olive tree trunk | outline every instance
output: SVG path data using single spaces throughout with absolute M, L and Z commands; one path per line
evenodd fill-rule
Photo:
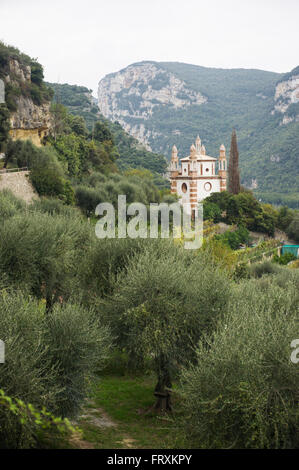
M 155 410 L 165 412 L 172 410 L 171 399 L 171 394 L 170 390 L 172 385 L 169 369 L 169 365 L 167 360 L 162 356 L 157 360 L 157 371 L 158 381 L 155 390 L 154 394 L 156 398 Z

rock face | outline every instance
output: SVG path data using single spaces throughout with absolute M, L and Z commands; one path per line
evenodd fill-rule
M 281 125 L 285 125 L 291 122 L 295 121 L 299 121 L 299 106 L 293 107 L 292 113 L 290 107 L 299 103 L 299 68 L 297 67 L 283 80 L 277 84 L 275 91 L 275 104 L 274 109 L 271 113 L 280 112 L 283 116 L 281 123 Z
M 50 102 L 39 105 L 37 105 L 33 102 L 32 98 L 21 94 L 16 99 L 17 110 L 11 113 L 10 119 L 11 127 L 10 135 L 14 139 L 31 139 L 35 145 L 41 146 L 41 141 L 49 132 L 51 128 Z M 31 70 L 30 66 L 22 64 L 16 59 L 10 59 L 9 64 L 9 74 L 5 76 L 4 83 L 13 85 L 31 83 Z
M 208 100 L 201 93 L 188 88 L 185 82 L 177 77 L 172 73 L 150 62 L 130 65 L 125 69 L 117 73 L 109 75 L 99 82 L 98 93 L 98 103 L 100 110 L 105 117 L 114 121 L 118 121 L 124 128 L 129 133 L 136 138 L 151 151 L 151 141 L 161 134 L 154 129 L 148 129 L 146 122 L 157 112 L 164 106 L 170 106 L 175 109 L 182 108 L 187 108 L 192 105 L 203 105 Z

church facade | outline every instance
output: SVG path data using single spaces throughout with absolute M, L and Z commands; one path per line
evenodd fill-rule
M 170 167 L 171 194 L 175 194 L 179 197 L 180 201 L 187 213 L 192 214 L 197 209 L 198 203 L 213 193 L 225 191 L 227 186 L 226 177 L 227 179 L 227 166 L 225 146 L 221 144 L 219 158 L 212 157 L 207 155 L 205 147 L 201 143 L 200 137 L 198 136 L 195 143 L 190 147 L 190 155 L 179 160 L 176 146 L 173 146 Z

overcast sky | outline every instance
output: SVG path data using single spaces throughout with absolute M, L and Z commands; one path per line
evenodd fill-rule
M 15 46 L 29 55 L 38 59 L 44 66 L 46 81 L 84 85 L 92 89 L 96 95 L 98 81 L 107 74 L 121 69 L 132 63 L 144 60 L 167 61 L 177 61 L 211 67 L 232 68 L 256 68 L 280 72 L 286 72 L 299 65 L 299 0 L 80 0 L 0 0 L 0 39 L 7 43 Z

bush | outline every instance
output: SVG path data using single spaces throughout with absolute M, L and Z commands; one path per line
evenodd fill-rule
M 0 388 L 0 420 L 4 417 L 6 432 L 4 439 L 0 441 L 0 448 L 27 448 L 35 445 L 37 439 L 43 439 L 45 432 L 51 432 L 51 437 L 55 433 L 62 435 L 66 435 L 75 430 L 67 418 L 63 419 L 55 417 L 52 413 L 48 412 L 44 407 L 40 410 L 36 409 L 31 403 L 27 404 L 23 400 L 17 399 L 13 399 L 5 394 Z M 14 434 L 16 429 L 18 429 L 17 435 Z
M 51 308 L 61 295 L 66 300 L 72 295 L 72 291 L 76 291 L 80 285 L 77 275 L 77 267 L 84 257 L 91 243 L 92 231 L 90 226 L 82 222 L 81 218 L 71 218 L 63 216 L 56 216 L 35 212 L 8 218 L 0 227 L 0 274 L 5 273 L 9 281 L 25 288 L 39 299 L 45 298 L 47 302 L 47 308 Z
M 70 206 L 65 204 L 59 199 L 53 198 L 43 197 L 33 201 L 29 208 L 34 211 L 45 213 L 53 216 L 57 215 L 61 215 L 65 217 L 73 217 L 77 218 L 80 217 L 80 213 L 79 209 Z
M 221 210 L 219 206 L 215 203 L 211 202 L 205 202 L 204 200 L 203 207 L 203 212 L 204 220 L 213 220 L 213 222 L 218 223 L 221 219 Z
M 279 256 L 276 254 L 274 255 L 273 260 L 274 263 L 277 263 L 281 265 L 287 265 L 288 263 L 297 259 L 296 256 L 291 253 L 287 252 L 280 256 Z
M 93 311 L 83 310 L 79 304 L 69 303 L 65 305 L 56 304 L 52 312 L 45 317 L 45 329 L 44 342 L 47 349 L 47 357 L 50 361 L 52 367 L 56 367 L 55 382 L 55 386 L 58 390 L 55 396 L 55 406 L 52 408 L 55 413 L 64 417 L 74 415 L 80 407 L 87 393 L 89 384 L 87 379 L 91 379 L 91 373 L 102 369 L 107 358 L 111 344 L 111 340 L 108 328 L 101 325 L 99 318 Z
M 149 243 L 147 240 L 126 238 L 124 239 L 108 239 L 96 240 L 91 244 L 89 249 L 80 263 L 78 267 L 78 274 L 80 281 L 80 286 L 84 300 L 87 305 L 91 305 L 98 304 L 99 300 L 106 295 L 112 293 L 117 286 L 115 282 L 116 277 L 122 272 L 126 272 L 130 259 L 138 255 L 145 250 Z
M 98 204 L 104 202 L 109 202 L 109 197 L 106 191 L 102 189 L 96 188 L 97 189 L 91 188 L 82 185 L 75 188 L 75 195 L 77 204 L 83 211 L 87 216 L 92 216 L 90 215 L 95 214 L 95 210 Z
M 280 272 L 280 271 L 279 267 L 275 265 L 270 261 L 265 261 L 261 263 L 257 263 L 250 265 L 249 271 L 251 276 L 251 277 L 260 278 L 265 275 L 270 274 L 276 274 Z
M 26 204 L 20 199 L 19 199 L 15 196 L 14 196 L 12 192 L 8 190 L 4 190 L 0 191 L 0 219 L 3 220 L 13 216 L 17 214 L 18 213 L 24 213 L 26 209 Z
M 69 182 L 64 178 L 64 174 L 54 152 L 50 148 L 45 148 L 40 151 L 37 159 L 31 162 L 30 166 L 31 170 L 30 175 L 31 182 L 40 196 L 48 196 L 60 198 L 68 204 L 72 204 L 74 201 L 74 192 Z
M 20 399 L 35 406 L 39 409 L 45 407 L 59 416 L 69 416 L 74 414 L 80 406 L 86 393 L 89 379 L 95 369 L 101 369 L 110 345 L 109 333 L 106 327 L 102 327 L 93 312 L 84 310 L 79 304 L 57 305 L 51 313 L 45 314 L 45 306 L 15 290 L 11 292 L 2 290 L 0 297 L 0 337 L 5 343 L 5 363 L 1 365 L 1 387 L 12 399 Z M 0 405 L 0 446 L 13 448 L 20 447 L 29 447 L 34 439 L 35 428 L 34 423 L 22 425 L 17 418 L 9 413 Z
M 249 240 L 249 232 L 245 227 L 241 226 L 234 231 L 230 231 L 228 230 L 224 233 L 220 235 L 216 235 L 215 238 L 216 240 L 220 240 L 224 243 L 228 245 L 231 249 L 236 250 L 240 247 L 240 244 L 247 244 Z
M 220 322 L 216 332 L 212 337 L 201 340 L 197 352 L 197 364 L 183 370 L 181 390 L 186 419 L 185 424 L 186 431 L 200 447 L 215 448 L 297 448 L 299 444 L 297 429 L 299 416 L 298 411 L 298 366 L 290 361 L 291 349 L 290 345 L 295 336 L 299 301 L 298 290 L 294 283 L 287 282 L 283 288 L 259 281 L 252 280 L 238 286 L 230 303 L 228 311 Z
M 287 235 L 292 239 L 299 243 L 299 214 L 297 213 L 289 226 L 287 230 Z

